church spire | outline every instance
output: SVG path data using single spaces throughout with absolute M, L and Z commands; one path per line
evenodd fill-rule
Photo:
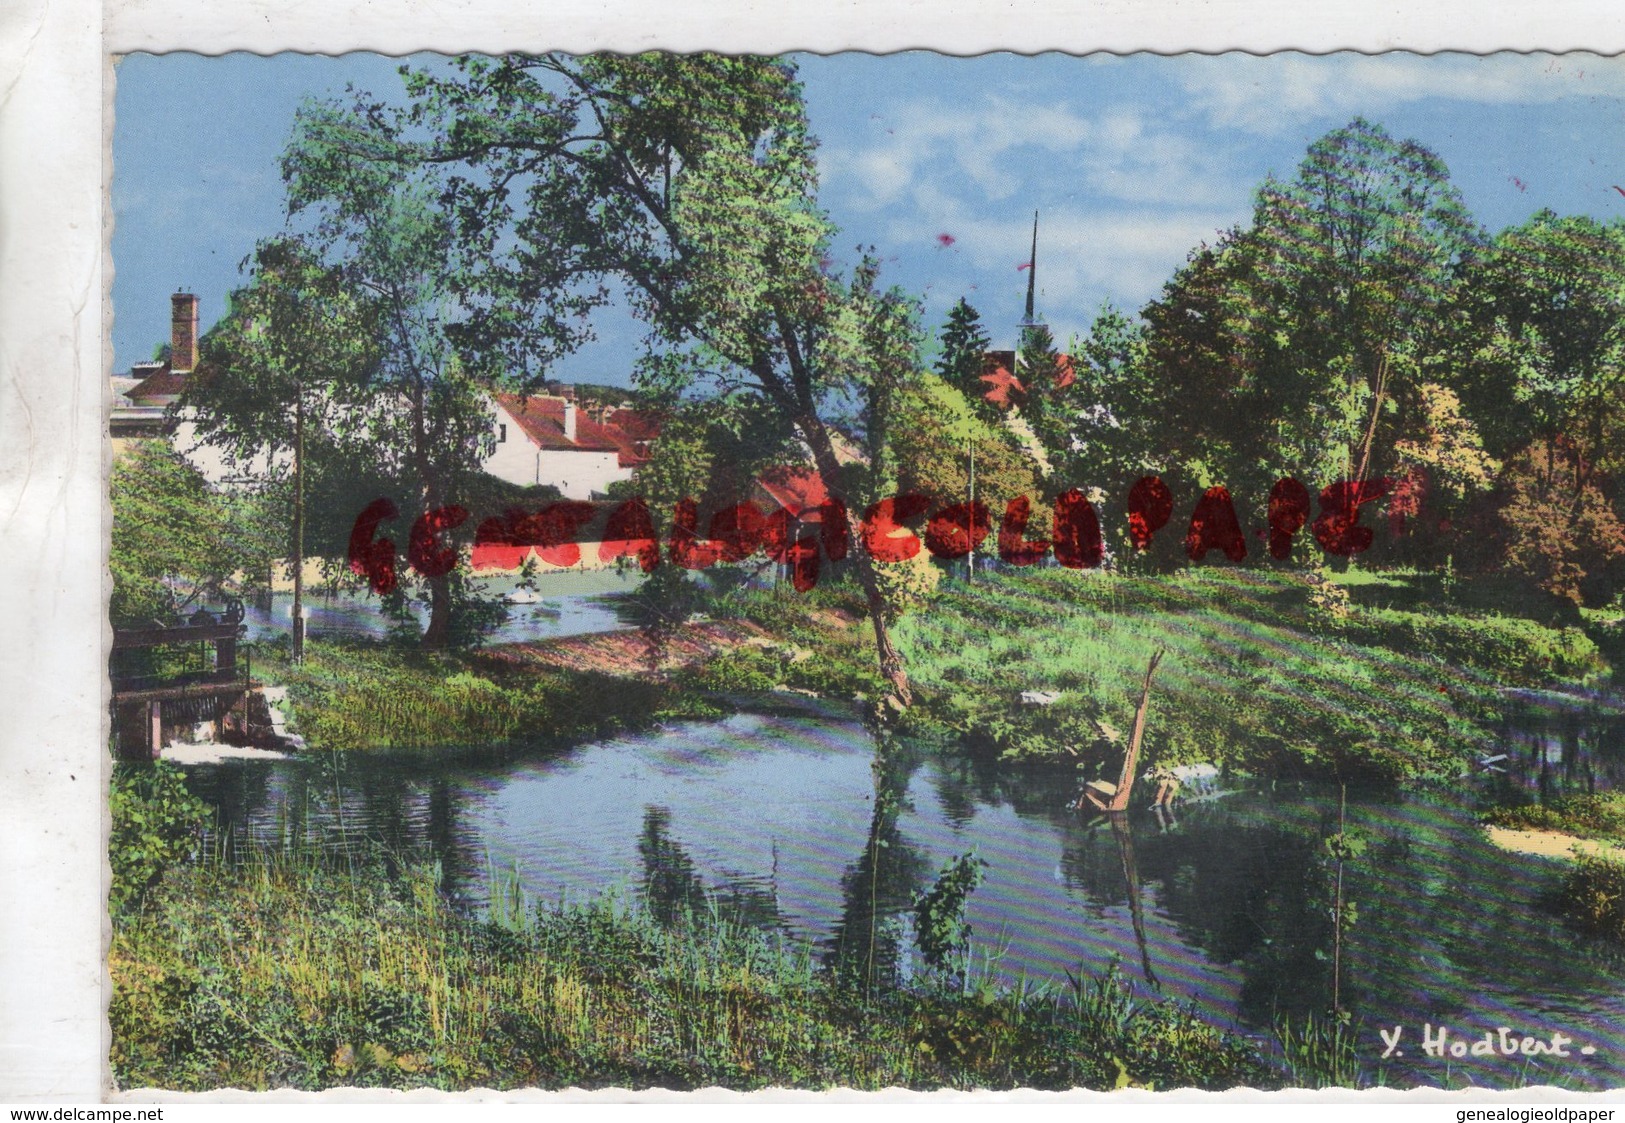
M 1029 327 L 1035 323 L 1036 245 L 1038 226 L 1038 211 L 1035 209 L 1033 228 L 1031 253 L 1028 269 L 1028 283 L 1023 327 Z

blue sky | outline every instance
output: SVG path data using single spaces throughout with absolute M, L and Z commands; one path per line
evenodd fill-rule
M 1250 217 L 1252 194 L 1268 174 L 1290 179 L 1312 140 L 1360 115 L 1441 155 L 1475 218 L 1492 231 L 1522 222 L 1541 207 L 1611 219 L 1625 215 L 1625 110 L 1625 62 L 1588 55 L 1413 55 L 949 56 L 917 54 L 798 56 L 813 131 L 820 139 L 821 200 L 841 232 L 836 244 L 845 260 L 872 244 L 886 263 L 883 277 L 922 297 L 932 334 L 961 294 L 980 310 L 997 346 L 1012 346 L 1022 309 L 1033 211 L 1040 211 L 1037 308 L 1061 343 L 1086 328 L 1105 301 L 1132 311 L 1151 298 L 1193 247 Z M 399 93 L 398 60 L 372 55 L 316 56 L 131 56 L 118 63 L 113 148 L 114 371 L 123 371 L 168 339 L 169 292 L 196 291 L 205 329 L 224 312 L 226 294 L 243 281 L 238 264 L 258 240 L 282 228 L 284 209 L 277 161 L 305 96 L 341 94 L 348 83 L 386 97 Z M 641 330 L 613 309 L 596 320 L 600 341 L 558 365 L 559 378 L 624 384 Z

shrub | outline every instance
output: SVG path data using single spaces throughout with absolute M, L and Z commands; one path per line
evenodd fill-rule
M 1494 809 L 1485 816 L 1486 822 L 1502 827 L 1558 831 L 1588 837 L 1613 838 L 1625 837 L 1625 792 L 1607 792 L 1563 797 L 1546 804 L 1532 804 Z
M 1560 910 L 1574 925 L 1582 930 L 1625 944 L 1625 860 L 1595 856 L 1580 856 L 1559 889 Z
M 878 563 L 874 565 L 876 580 L 885 604 L 889 623 L 929 602 L 941 581 L 941 572 L 932 562 L 927 552 L 922 550 L 913 557 L 901 562 Z
M 1601 656 L 1595 644 L 1580 628 L 1552 628 L 1528 619 L 1496 616 L 1478 617 L 1418 613 L 1391 609 L 1369 609 L 1348 620 L 1345 633 L 1358 642 L 1376 643 L 1403 651 L 1433 656 L 1449 663 L 1476 668 L 1508 683 L 1534 685 L 1559 677 L 1580 677 L 1601 667 Z
M 929 890 L 917 896 L 914 902 L 914 926 L 917 943 L 924 959 L 931 968 L 941 971 L 952 971 L 952 959 L 962 955 L 968 947 L 972 929 L 963 916 L 968 897 L 980 884 L 986 863 L 972 852 L 950 860 Z
M 1562 438 L 1551 442 L 1538 442 L 1511 460 L 1503 477 L 1504 502 L 1498 514 L 1507 569 L 1530 578 L 1550 593 L 1580 604 L 1582 582 L 1625 553 L 1625 528 L 1576 448 Z
M 115 767 L 109 794 L 110 827 L 109 860 L 112 872 L 108 909 L 116 914 L 139 907 L 148 889 L 158 882 L 169 865 L 196 855 L 206 814 L 206 805 L 186 788 L 183 773 L 175 765 L 159 761 L 148 764 L 121 763 Z

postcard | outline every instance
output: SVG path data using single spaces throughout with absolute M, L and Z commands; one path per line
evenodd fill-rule
M 1625 166 L 1619 163 L 1625 63 L 1592 53 L 975 54 L 895 53 L 123 54 L 113 67 L 106 683 L 108 1094 L 414 1089 L 1269 1091 L 1305 1088 L 1616 1092 L 1625 1085 Z

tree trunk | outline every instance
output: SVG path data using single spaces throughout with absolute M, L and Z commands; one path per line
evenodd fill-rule
M 424 393 L 422 383 L 416 382 L 412 392 L 414 459 L 419 479 L 423 514 L 437 510 L 441 506 L 442 492 L 430 459 L 428 434 L 425 420 Z M 422 647 L 431 649 L 447 647 L 450 643 L 452 607 L 449 575 L 427 577 L 430 594 L 430 619 L 420 642 Z
M 301 385 L 296 400 L 294 467 L 294 520 L 292 626 L 292 660 L 296 665 L 303 661 L 305 630 L 303 606 L 304 522 L 304 497 L 302 476 L 304 411 Z
M 862 549 L 858 513 L 848 509 L 847 514 L 855 565 L 874 633 L 879 669 L 891 691 L 891 700 L 897 708 L 906 709 L 912 704 L 912 694 L 901 656 L 892 642 L 885 620 L 885 605 L 869 555 Z M 808 413 L 797 419 L 797 424 L 805 437 L 826 490 L 834 496 L 839 485 L 839 465 L 826 429 L 816 414 Z
M 424 648 L 441 648 L 449 645 L 452 607 L 448 575 L 428 578 L 430 593 L 430 618 L 421 642 Z
M 1148 711 L 1152 678 L 1165 651 L 1160 649 L 1152 655 L 1145 673 L 1140 699 L 1137 706 L 1130 739 L 1118 783 L 1111 791 L 1109 800 L 1103 799 L 1093 791 L 1085 789 L 1083 797 L 1099 811 L 1117 813 L 1126 810 L 1131 794 Z M 1103 792 L 1108 786 L 1102 782 L 1101 787 Z

